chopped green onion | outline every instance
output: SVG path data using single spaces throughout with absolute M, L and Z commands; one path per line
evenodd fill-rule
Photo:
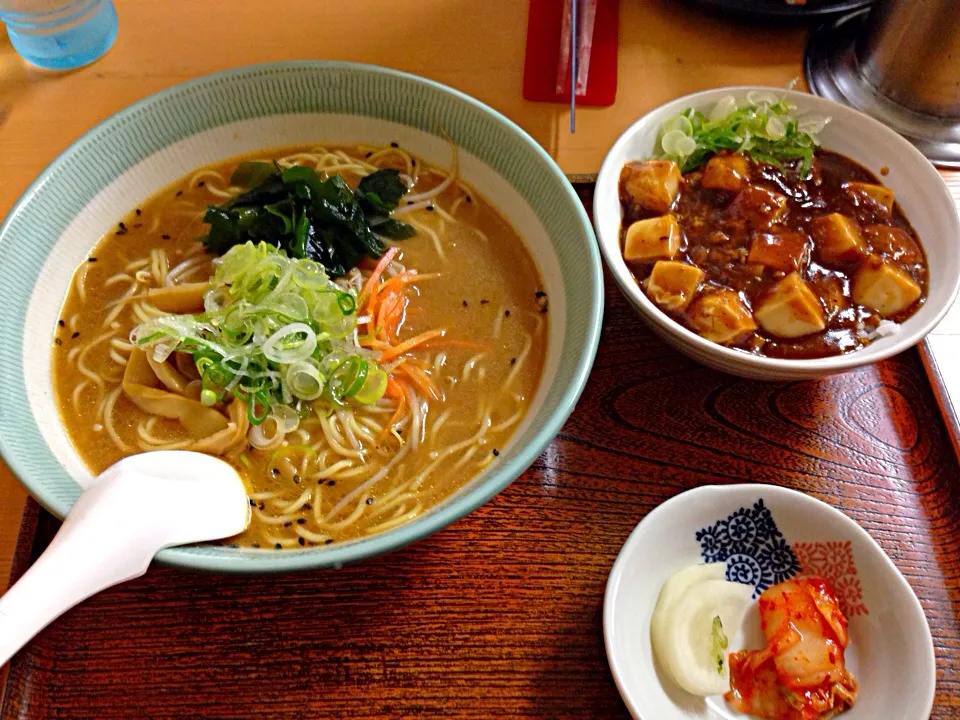
M 715 153 L 724 151 L 745 153 L 755 161 L 782 168 L 785 162 L 797 162 L 796 171 L 806 178 L 812 165 L 814 153 L 819 145 L 817 137 L 830 119 L 816 116 L 803 117 L 796 114 L 796 107 L 773 92 L 764 90 L 747 93 L 745 104 L 740 104 L 731 96 L 725 96 L 706 114 L 690 108 L 663 123 L 658 144 L 664 158 L 675 161 L 685 173 L 701 168 Z
M 309 415 L 312 403 L 322 397 L 338 406 L 350 401 L 372 405 L 385 393 L 386 376 L 353 339 L 356 323 L 357 296 L 329 280 L 322 265 L 310 260 L 290 260 L 284 252 L 264 243 L 235 245 L 220 260 L 204 302 L 208 312 L 198 315 L 169 315 L 150 320 L 134 328 L 130 340 L 162 360 L 175 351 L 190 353 L 201 379 L 201 402 L 208 406 L 233 396 L 248 403 L 248 420 L 258 426 L 272 413 L 289 432 L 296 428 L 300 418 Z

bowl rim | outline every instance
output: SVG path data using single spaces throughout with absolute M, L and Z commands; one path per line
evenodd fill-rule
M 267 551 L 251 550 L 241 556 L 188 554 L 181 548 L 165 548 L 154 559 L 162 564 L 195 570 L 235 573 L 268 573 L 339 567 L 385 554 L 432 535 L 477 509 L 503 490 L 525 471 L 558 433 L 574 409 L 583 391 L 592 368 L 599 342 L 604 306 L 603 270 L 592 224 L 583 203 L 557 163 L 536 140 L 509 118 L 486 104 L 450 86 L 413 74 L 376 65 L 343 61 L 311 60 L 290 60 L 246 65 L 200 76 L 159 90 L 114 113 L 85 132 L 57 155 L 27 187 L 12 206 L 0 227 L 0 240 L 6 237 L 13 220 L 27 207 L 38 190 L 55 172 L 64 159 L 80 151 L 91 138 L 135 118 L 143 108 L 167 98 L 213 84 L 222 85 L 273 72 L 292 71 L 311 71 L 321 73 L 357 72 L 400 80 L 447 95 L 492 119 L 522 141 L 543 162 L 543 170 L 557 180 L 580 223 L 589 260 L 590 306 L 585 326 L 586 340 L 569 383 L 558 400 L 556 408 L 546 419 L 528 444 L 517 447 L 513 455 L 484 481 L 454 497 L 441 507 L 399 527 L 364 538 L 363 544 L 347 543 L 303 550 Z M 34 472 L 27 462 L 20 463 L 0 432 L 0 456 L 30 495 L 55 516 L 63 518 L 71 505 L 42 491 L 42 486 L 28 479 Z M 12 382 L 8 374 L 0 373 L 0 385 Z
M 917 718 L 929 716 L 934 704 L 936 692 L 936 654 L 928 619 L 912 586 L 879 543 L 858 523 L 841 510 L 809 494 L 783 486 L 761 483 L 736 483 L 703 485 L 684 490 L 658 505 L 639 521 L 630 533 L 617 555 L 605 585 L 602 618 L 604 645 L 610 670 L 620 695 L 632 716 L 641 720 L 661 720 L 644 714 L 632 700 L 638 694 L 632 690 L 620 668 L 613 651 L 615 602 L 628 560 L 626 556 L 641 540 L 645 527 L 683 505 L 699 500 L 706 506 L 720 496 L 744 493 L 753 497 L 779 495 L 785 500 L 793 500 L 799 505 L 807 503 L 812 512 L 831 516 L 866 543 L 882 561 L 886 576 L 894 578 L 906 592 L 908 604 L 923 620 L 926 636 L 917 642 L 924 650 L 925 667 L 922 672 L 927 679 L 925 711 Z
M 730 368 L 738 367 L 760 374 L 793 373 L 798 377 L 805 374 L 841 372 L 884 360 L 915 345 L 936 327 L 953 305 L 960 292 L 960 272 L 953 278 L 948 299 L 924 325 L 909 333 L 902 332 L 883 349 L 863 357 L 869 346 L 841 355 L 810 359 L 781 359 L 752 354 L 709 341 L 669 317 L 653 303 L 633 280 L 625 281 L 616 270 L 623 265 L 629 275 L 629 269 L 619 252 L 619 227 L 615 243 L 604 242 L 604 237 L 609 234 L 600 224 L 600 186 L 612 176 L 618 177 L 622 165 L 615 157 L 641 129 L 653 121 L 653 116 L 668 106 L 688 103 L 692 105 L 706 97 L 757 91 L 772 92 L 805 104 L 819 106 L 833 117 L 840 115 L 851 117 L 883 133 L 929 177 L 931 187 L 935 186 L 941 198 L 952 210 L 950 217 L 956 237 L 960 239 L 960 211 L 941 175 L 930 161 L 911 143 L 881 122 L 853 108 L 810 93 L 779 87 L 755 85 L 734 85 L 697 91 L 668 101 L 652 109 L 630 124 L 620 135 L 605 156 L 597 177 L 593 208 L 594 227 L 602 255 L 616 283 L 644 320 L 662 330 L 684 345 L 691 346 L 701 353 L 707 353 Z

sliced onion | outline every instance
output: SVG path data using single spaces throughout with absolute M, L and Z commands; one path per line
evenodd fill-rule
M 271 413 L 277 421 L 280 428 L 286 433 L 290 433 L 294 431 L 299 427 L 300 419 L 299 415 L 292 407 L 285 405 L 275 405 L 271 411 Z
M 678 130 L 670 130 L 662 137 L 661 144 L 664 152 L 668 155 L 684 157 L 692 153 L 696 148 L 696 141 L 689 136 Z
M 666 121 L 663 126 L 664 133 L 667 133 L 676 130 L 686 135 L 691 135 L 693 131 L 693 127 L 691 121 L 685 115 L 681 114 L 673 117 Z
M 786 134 L 786 128 L 780 118 L 772 114 L 767 121 L 765 129 L 768 138 L 775 140 L 782 139 Z
M 271 413 L 264 422 L 251 428 L 248 434 L 248 440 L 251 445 L 258 449 L 267 450 L 277 447 L 283 442 L 286 433 L 283 430 L 279 421 Z M 272 436 L 268 437 L 264 430 L 272 419 L 273 423 L 274 432 Z
M 810 116 L 799 119 L 797 127 L 798 131 L 814 137 L 823 131 L 827 124 L 830 122 L 831 118 L 826 116 Z
M 231 299 L 229 293 L 229 289 L 225 286 L 218 286 L 207 291 L 204 296 L 204 308 L 207 313 L 216 313 L 231 303 Z
M 772 91 L 758 90 L 751 90 L 746 95 L 747 102 L 752 105 L 761 106 L 769 106 L 777 104 L 781 99 Z
M 295 396 L 303 400 L 314 400 L 322 394 L 325 386 L 325 381 L 318 368 L 310 363 L 301 361 L 291 364 L 287 372 L 284 385 Z
M 176 344 L 159 343 L 154 346 L 152 355 L 154 360 L 159 363 L 164 363 L 176 349 Z
M 712 109 L 708 117 L 709 121 L 714 122 L 719 121 L 724 119 L 733 113 L 739 108 L 736 99 L 731 95 L 727 95 L 720 99 Z
M 261 351 L 267 359 L 278 363 L 289 364 L 310 357 L 313 353 L 317 346 L 317 339 L 313 330 L 304 323 L 291 323 L 281 328 L 274 333 L 263 343 Z M 284 342 L 286 338 L 301 334 L 305 337 L 299 342 L 293 340 Z

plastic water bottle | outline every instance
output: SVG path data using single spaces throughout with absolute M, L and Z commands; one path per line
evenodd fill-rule
M 109 50 L 117 35 L 118 19 L 112 0 L 0 0 L 0 18 L 6 25 L 11 44 L 24 59 L 42 68 L 61 70 L 77 68 L 97 60 Z

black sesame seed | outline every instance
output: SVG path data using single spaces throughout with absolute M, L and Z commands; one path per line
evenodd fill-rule
M 205 182 L 203 181 L 199 181 L 198 183 L 198 187 L 203 187 L 205 186 Z
M 327 538 L 325 541 L 325 545 L 328 545 L 333 543 L 335 541 L 331 538 Z
M 368 152 L 365 154 L 365 158 L 369 158 L 372 156 L 373 152 L 371 151 L 372 152 Z
M 276 468 L 272 468 L 271 470 L 271 474 L 273 477 L 277 477 L 279 474 L 279 470 Z
M 306 519 L 301 517 L 296 520 L 297 524 L 302 525 L 306 523 Z
M 258 505 L 259 510 L 263 511 L 265 508 L 265 506 L 263 502 L 260 502 Z
M 416 159 L 412 159 L 411 161 L 412 167 L 416 167 L 417 162 Z
M 140 216 L 142 213 L 141 209 L 137 208 L 134 213 L 138 216 Z
M 540 308 L 540 313 L 543 314 L 547 313 L 548 311 L 548 307 L 546 306 L 544 306 Z
M 374 501 L 374 499 L 372 498 L 367 498 L 365 502 L 366 502 L 367 505 L 372 505 Z
M 326 484 L 331 487 L 336 485 L 336 481 L 334 480 L 328 480 Z
M 504 316 L 509 318 L 511 313 L 510 310 L 505 310 L 504 312 Z
M 177 191 L 176 196 L 177 197 L 179 197 L 183 195 L 183 191 Z M 279 545 L 278 546 L 279 548 Z
M 283 527 L 288 528 L 292 526 L 292 522 L 288 522 L 290 521 L 283 523 Z
M 282 547 L 283 546 L 279 543 L 275 543 L 275 549 L 281 549 Z
M 312 508 L 311 504 L 309 503 L 305 503 L 302 507 L 303 510 L 311 510 Z
M 391 147 L 394 148 L 399 148 L 399 144 L 396 142 L 391 142 Z
M 535 292 L 535 297 L 539 299 L 545 297 L 546 297 L 547 293 L 539 290 Z
M 168 234 L 164 234 L 160 237 L 164 240 L 168 240 L 172 237 Z
M 467 195 L 466 195 L 465 199 L 467 203 L 472 203 L 472 198 L 469 194 Z
M 95 257 L 89 257 L 88 260 L 88 262 L 97 262 L 97 258 Z
M 509 362 L 510 362 L 511 365 L 515 365 L 517 361 L 517 359 L 516 357 L 512 357 Z
M 252 506 L 256 506 L 256 501 L 252 499 L 249 499 L 249 504 Z
M 304 546 L 305 544 L 305 540 L 303 537 L 299 537 L 298 540 L 299 545 Z
M 298 474 L 294 474 L 293 477 L 293 482 L 296 484 L 300 484 L 301 480 L 301 476 Z
M 463 307 L 468 307 L 468 303 L 467 300 L 463 300 L 462 303 Z
M 71 338 L 74 339 L 78 337 L 79 337 L 80 334 L 79 331 L 76 331 L 72 333 Z
M 498 449 L 494 448 L 492 452 L 495 457 L 498 457 L 500 453 Z
M 61 346 L 62 344 L 62 340 L 59 338 L 55 338 L 55 343 L 57 346 Z
M 65 324 L 64 320 L 60 319 L 59 321 L 58 319 L 58 326 L 60 327 L 64 327 L 65 325 Z
M 122 221 L 118 223 L 118 226 L 120 230 L 125 230 L 127 229 L 125 224 Z
M 255 542 L 253 544 L 252 542 L 252 547 L 258 549 L 260 548 L 260 544 Z
M 434 211 L 434 207 L 433 205 L 429 205 L 424 208 L 428 211 Z
M 490 301 L 487 299 L 481 299 L 480 302 L 482 304 L 488 304 Z

